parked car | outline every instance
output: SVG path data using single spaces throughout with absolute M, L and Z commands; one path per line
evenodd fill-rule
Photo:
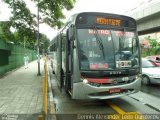
M 154 55 L 152 56 L 147 56 L 146 58 L 153 62 L 155 65 L 160 66 L 160 55 Z
M 160 67 L 157 67 L 154 63 L 149 60 L 145 58 L 142 58 L 142 84 L 148 85 L 151 84 L 160 84 Z
M 148 60 L 158 67 L 160 67 L 160 63 L 157 63 L 156 61 L 148 59 Z

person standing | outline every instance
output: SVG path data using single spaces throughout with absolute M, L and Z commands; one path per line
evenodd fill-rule
M 26 53 L 24 57 L 24 61 L 25 69 L 29 68 L 28 67 L 29 58 Z

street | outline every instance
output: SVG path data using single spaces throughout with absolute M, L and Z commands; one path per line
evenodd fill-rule
M 141 90 L 141 91 L 155 96 L 159 98 L 160 98 L 160 91 L 159 93 L 160 89 L 160 85 L 150 84 L 152 85 L 145 86 L 147 85 L 142 85 Z

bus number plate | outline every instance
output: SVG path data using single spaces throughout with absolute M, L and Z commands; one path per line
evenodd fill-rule
M 112 88 L 114 89 L 109 89 L 109 93 L 117 93 L 121 92 L 121 89 L 119 88 Z

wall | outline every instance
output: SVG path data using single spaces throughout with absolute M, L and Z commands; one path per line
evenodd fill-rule
M 36 59 L 36 51 L 30 50 L 31 49 L 26 49 L 22 47 L 15 45 L 11 43 L 5 43 L 4 41 L 0 40 L 0 76 L 1 76 L 7 72 L 17 68 L 24 65 L 24 61 L 23 60 L 24 54 L 27 54 L 29 57 L 30 61 L 32 61 Z

